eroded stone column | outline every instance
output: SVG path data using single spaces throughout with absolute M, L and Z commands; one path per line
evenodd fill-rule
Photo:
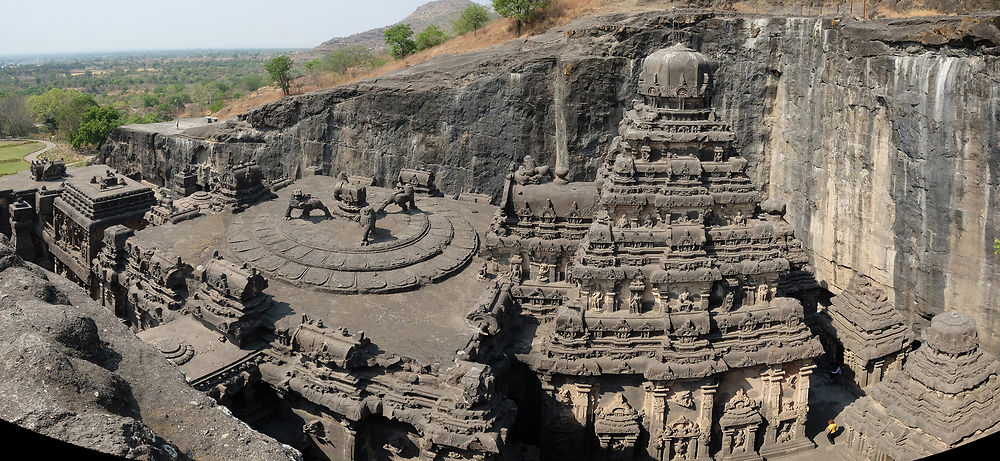
M 710 459 L 709 454 L 709 446 L 712 432 L 713 414 L 715 398 L 718 388 L 718 384 L 709 384 L 701 386 L 702 395 L 698 422 L 702 432 L 697 451 L 697 455 L 699 459 Z
M 666 420 L 667 397 L 669 389 L 662 381 L 653 381 L 647 391 L 647 397 L 648 407 L 647 414 L 649 415 L 650 425 L 649 430 L 650 434 L 658 434 L 664 429 Z

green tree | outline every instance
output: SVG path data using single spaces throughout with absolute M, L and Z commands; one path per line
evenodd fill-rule
M 387 29 L 384 34 L 386 42 L 391 48 L 391 55 L 397 59 L 401 58 L 413 53 L 416 49 L 416 44 L 411 38 L 413 34 L 411 27 L 407 24 L 398 24 Z
M 331 52 L 323 58 L 306 62 L 306 68 L 311 72 L 331 72 L 339 74 L 345 74 L 350 69 L 356 67 L 374 67 L 379 63 L 379 59 L 372 54 L 365 46 L 356 45 L 335 50 Z
M 58 88 L 53 88 L 40 95 L 29 97 L 27 102 L 29 111 L 37 121 L 44 124 L 53 132 L 60 131 L 64 133 L 69 133 L 74 131 L 79 127 L 85 108 L 98 105 L 93 96 L 83 94 L 75 90 L 66 90 Z
M 125 119 L 121 124 L 145 124 L 161 122 L 167 119 L 161 118 L 158 114 L 154 112 L 143 114 L 134 114 Z
M 538 9 L 544 8 L 550 4 L 551 0 L 493 0 L 493 9 L 501 16 L 507 18 L 514 18 L 516 25 L 516 33 L 520 36 L 520 31 L 523 23 L 530 21 Z
M 31 119 L 24 97 L 16 94 L 5 95 L 7 96 L 0 95 L 0 135 L 5 136 L 24 136 L 33 131 L 35 126 Z
M 13 94 L 4 96 L 0 95 L 0 135 L 9 136 L 24 136 L 34 130 L 34 126 L 26 106 L 25 98 L 19 95 Z
M 288 95 L 290 86 L 292 61 L 288 56 L 282 55 L 274 58 L 267 62 L 264 66 L 269 75 L 282 90 L 284 95 Z
M 167 103 L 162 103 L 155 107 L 154 112 L 160 120 L 169 120 L 172 112 L 173 107 Z
M 440 45 L 448 40 L 449 38 L 447 34 L 439 29 L 436 25 L 431 25 L 416 35 L 414 42 L 416 47 L 415 51 L 421 51 L 425 49 Z
M 994 252 L 995 255 L 1000 254 L 1000 238 L 995 238 L 993 246 Z
M 100 148 L 113 130 L 124 122 L 123 114 L 119 111 L 109 106 L 90 106 L 85 109 L 79 128 L 71 132 L 69 138 L 71 145 L 75 148 L 88 145 Z
M 452 31 L 456 36 L 463 35 L 471 31 L 475 34 L 478 29 L 483 27 L 491 21 L 490 15 L 487 9 L 479 4 L 470 5 L 462 12 L 460 17 L 453 23 Z
M 244 89 L 251 92 L 255 91 L 265 85 L 264 77 L 254 74 L 245 76 L 241 79 L 240 84 Z
M 214 82 L 211 82 L 200 85 L 192 90 L 192 96 L 195 102 L 196 102 L 205 108 L 210 107 L 218 101 L 222 101 L 225 97 L 225 92 Z
M 192 101 L 190 95 L 184 92 L 183 92 L 172 95 L 167 100 L 168 104 L 176 108 L 183 108 L 185 104 Z

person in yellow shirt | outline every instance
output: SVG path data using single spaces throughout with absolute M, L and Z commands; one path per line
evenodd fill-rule
M 838 427 L 835 421 L 831 419 L 828 421 L 828 425 L 826 431 L 828 439 L 831 444 L 835 444 L 834 440 L 834 436 L 838 429 Z

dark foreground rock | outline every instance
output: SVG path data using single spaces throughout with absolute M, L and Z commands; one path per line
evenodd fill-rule
M 23 427 L 72 444 L 127 458 L 155 460 L 195 459 L 200 460 L 300 460 L 301 456 L 297 451 L 251 429 L 205 395 L 190 387 L 181 373 L 154 348 L 142 342 L 108 311 L 94 302 L 80 288 L 63 278 L 21 261 L 4 242 L 0 242 L 0 418 Z
M 990 248 L 1000 231 L 997 209 L 1000 190 L 1000 58 L 1000 20 L 993 14 L 857 21 L 846 17 L 785 17 L 726 14 L 649 12 L 586 18 L 542 35 L 459 56 L 445 56 L 380 78 L 285 99 L 252 110 L 224 124 L 167 136 L 136 125 L 114 131 L 102 157 L 111 166 L 161 184 L 188 164 L 202 165 L 199 181 L 208 186 L 212 168 L 222 172 L 229 161 L 256 159 L 270 178 L 299 176 L 315 165 L 328 174 L 340 171 L 374 177 L 377 185 L 390 185 L 400 170 L 425 165 L 436 172 L 439 188 L 449 195 L 476 188 L 496 198 L 509 164 L 527 154 L 550 166 L 558 154 L 567 156 L 572 180 L 591 180 L 636 90 L 640 60 L 653 51 L 677 41 L 687 43 L 715 60 L 716 101 L 722 117 L 732 122 L 738 145 L 749 161 L 752 178 L 770 195 L 788 202 L 788 218 L 812 258 L 817 278 L 836 293 L 845 288 L 855 271 L 865 273 L 883 289 L 911 323 L 923 324 L 942 310 L 959 310 L 977 319 L 985 349 L 1000 351 L 1000 313 L 990 301 L 1000 294 L 999 260 Z

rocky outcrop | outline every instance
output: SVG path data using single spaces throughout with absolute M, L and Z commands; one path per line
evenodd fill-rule
M 703 12 L 680 14 L 652 12 L 586 18 L 539 36 L 464 55 L 441 57 L 381 78 L 288 98 L 252 110 L 210 131 L 167 137 L 128 126 L 116 130 L 105 147 L 104 158 L 110 165 L 160 183 L 191 162 L 219 167 L 230 160 L 256 159 L 269 177 L 294 176 L 317 164 L 327 173 L 343 170 L 374 177 L 377 184 L 391 184 L 401 168 L 427 165 L 436 171 L 438 187 L 449 195 L 476 188 L 497 197 L 509 163 L 529 154 L 550 165 L 558 154 L 568 156 L 571 180 L 591 180 L 638 85 L 639 60 L 651 52 L 676 41 L 686 42 L 719 63 L 714 75 L 719 113 L 733 124 L 737 144 L 749 161 L 751 176 L 769 195 L 787 201 L 787 217 L 812 257 L 818 279 L 836 293 L 846 287 L 854 271 L 868 274 L 910 322 L 920 324 L 944 309 L 964 312 L 978 320 L 984 348 L 1000 350 L 1000 313 L 985 301 L 998 295 L 997 260 L 990 247 L 1000 232 L 1000 218 L 988 211 L 997 207 L 1000 131 L 1000 18 L 988 15 L 863 21 L 841 18 L 750 16 Z
M 189 386 L 180 372 L 155 348 L 142 342 L 116 319 L 113 313 L 96 304 L 76 285 L 63 278 L 21 261 L 4 242 L 0 242 L 0 418 L 23 427 L 72 444 L 132 459 L 163 460 L 193 459 L 204 460 L 301 460 L 297 451 L 251 429 L 205 395 Z

